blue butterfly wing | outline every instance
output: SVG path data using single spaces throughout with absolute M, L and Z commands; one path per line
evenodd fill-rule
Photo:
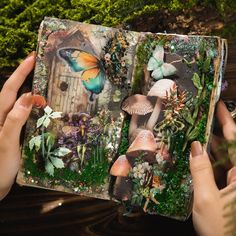
M 98 94 L 103 90 L 106 78 L 104 71 L 100 69 L 96 77 L 92 78 L 91 76 L 88 80 L 82 80 L 83 85 L 84 85 L 87 90 L 93 93 Z
M 59 51 L 58 52 L 60 57 L 65 61 L 66 61 L 70 68 L 75 72 L 79 72 L 90 69 L 91 68 L 97 67 L 99 63 L 99 60 L 94 56 L 88 53 L 81 50 L 70 48 L 65 48 L 63 49 L 59 49 Z

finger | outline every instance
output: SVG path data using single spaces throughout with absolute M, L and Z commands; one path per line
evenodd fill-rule
M 8 113 L 12 108 L 15 102 L 17 95 L 17 93 L 19 89 L 25 80 L 28 74 L 33 70 L 35 62 L 35 52 L 32 52 L 18 67 L 15 71 L 5 83 L 0 94 L 0 126 L 3 126 L 6 117 Z
M 227 185 L 228 185 L 236 181 L 236 166 L 235 166 L 229 170 L 227 176 Z
M 3 142 L 7 142 L 6 145 L 7 147 L 9 143 L 13 148 L 14 146 L 15 145 L 19 145 L 20 132 L 21 132 L 22 127 L 25 123 L 29 115 L 32 108 L 32 103 L 33 101 L 31 93 L 26 93 L 21 96 L 17 101 L 11 111 L 9 112 L 7 116 L 4 124 L 1 131 L 1 137 L 4 137 Z
M 234 140 L 236 136 L 236 126 L 232 117 L 230 113 L 226 107 L 223 101 L 220 100 L 217 105 L 216 114 L 217 118 L 219 123 L 222 128 L 223 134 L 226 140 L 229 141 Z
M 215 163 L 214 161 L 214 166 L 220 166 L 228 170 L 232 167 L 232 164 L 229 159 L 228 151 L 227 147 L 222 145 L 225 141 L 226 140 L 221 137 L 219 137 L 213 134 L 211 134 L 211 140 L 210 144 L 211 148 L 211 152 L 214 157 Z
M 207 154 L 205 150 L 204 152 L 203 149 L 199 141 L 194 141 L 191 145 L 190 167 L 190 169 L 192 177 L 194 190 L 194 196 L 196 200 L 202 198 L 204 194 L 212 193 L 212 192 L 217 190 L 217 187 L 214 178 L 214 176 L 212 168 L 211 163 Z

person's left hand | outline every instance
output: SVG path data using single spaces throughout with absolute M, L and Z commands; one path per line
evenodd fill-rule
M 35 62 L 35 52 L 32 52 L 19 66 L 5 83 L 0 93 L 0 200 L 4 198 L 9 191 L 11 187 L 14 182 L 20 163 L 20 136 L 21 130 L 27 119 L 31 111 L 33 100 L 31 93 L 26 93 L 21 96 L 18 100 L 16 100 L 18 91 L 21 86 L 25 80 L 28 74 L 33 70 Z

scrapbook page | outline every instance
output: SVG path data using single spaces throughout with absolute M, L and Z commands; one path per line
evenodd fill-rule
M 157 214 L 181 220 L 187 219 L 191 211 L 192 188 L 189 167 L 190 142 L 198 139 L 207 148 L 213 117 L 215 104 L 219 97 L 222 78 L 226 61 L 227 47 L 226 40 L 216 37 L 136 32 L 47 17 L 41 24 L 39 32 L 36 64 L 32 89 L 36 106 L 33 110 L 27 123 L 23 148 L 21 168 L 16 179 L 19 184 L 69 192 L 97 198 L 122 202 L 128 211 L 141 210 L 150 214 Z

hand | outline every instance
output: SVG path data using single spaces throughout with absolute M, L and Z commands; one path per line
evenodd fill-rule
M 193 208 L 192 215 L 194 227 L 198 235 L 223 236 L 227 230 L 225 226 L 230 219 L 225 214 L 232 214 L 230 207 L 226 207 L 231 202 L 236 199 L 236 166 L 232 167 L 228 172 L 227 182 L 227 186 L 219 190 L 216 184 L 214 177 L 212 166 L 207 153 L 202 148 L 200 142 L 196 141 L 191 144 L 190 170 L 192 175 L 194 192 Z M 223 134 L 226 140 L 231 141 L 235 139 L 236 135 L 236 126 L 230 114 L 222 101 L 217 103 L 217 110 L 216 112 L 218 120 L 222 128 Z M 228 150 L 231 155 L 230 159 L 233 165 L 236 165 L 234 154 L 232 149 Z
M 21 86 L 25 80 L 28 74 L 33 70 L 35 62 L 35 52 L 32 52 L 19 66 L 5 83 L 0 93 L 0 201 L 8 193 L 11 187 L 14 182 L 15 177 L 19 168 L 21 155 L 20 150 L 20 136 L 21 130 L 27 119 L 30 113 L 32 107 L 32 103 L 33 99 L 31 93 L 24 94 L 16 101 L 18 91 Z

